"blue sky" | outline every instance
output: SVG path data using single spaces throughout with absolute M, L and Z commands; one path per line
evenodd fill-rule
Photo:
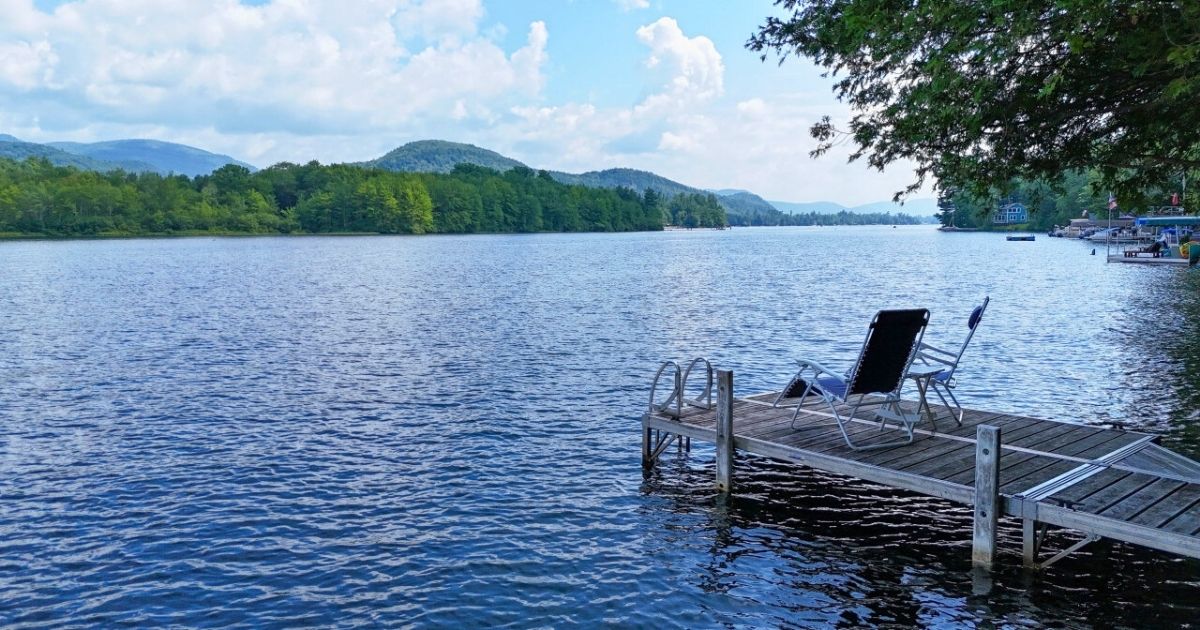
M 846 164 L 847 147 L 813 160 L 807 128 L 824 113 L 844 122 L 849 111 L 832 97 L 829 81 L 805 59 L 763 62 L 743 46 L 755 28 L 778 9 L 765 0 L 545 0 L 536 2 L 472 0 L 256 0 L 0 0 L 0 132 L 35 141 L 148 137 L 191 144 L 264 166 L 280 161 L 352 161 L 370 159 L 408 141 L 438 137 L 494 149 L 534 166 L 575 172 L 614 167 L 643 168 L 700 188 L 746 188 L 771 199 L 789 201 L 833 200 L 850 205 L 884 199 L 913 180 L 911 166 L 899 164 L 880 174 L 861 164 Z

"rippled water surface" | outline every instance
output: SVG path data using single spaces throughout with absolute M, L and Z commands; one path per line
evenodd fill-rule
M 5 625 L 244 625 L 591 626 L 1026 625 L 1175 625 L 1200 622 L 1200 564 L 1120 544 L 1102 542 L 1036 576 L 1019 569 L 1019 530 L 1004 526 L 1002 568 L 987 582 L 969 571 L 970 513 L 962 507 L 757 458 L 739 459 L 738 492 L 727 500 L 714 493 L 711 449 L 669 454 L 647 478 L 640 469 L 639 417 L 657 361 L 704 355 L 735 372 L 735 390 L 743 394 L 781 387 L 798 355 L 850 362 L 876 309 L 923 305 L 933 312 L 929 337 L 952 345 L 961 339 L 970 307 L 988 293 L 993 303 L 962 368 L 958 391 L 968 406 L 1091 423 L 1118 422 L 1164 434 L 1167 447 L 1200 458 L 1200 271 L 1106 263 L 1084 243 L 1042 238 L 1013 244 L 994 234 L 947 234 L 916 228 L 775 228 L 612 235 L 212 239 L 0 243 L 0 621 Z

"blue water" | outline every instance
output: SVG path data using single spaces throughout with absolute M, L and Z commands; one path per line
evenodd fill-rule
M 639 417 L 658 361 L 703 355 L 735 373 L 735 391 L 745 395 L 782 386 L 796 356 L 850 362 L 876 309 L 924 305 L 934 313 L 928 337 L 952 346 L 965 334 L 967 313 L 987 293 L 993 302 L 960 371 L 959 393 L 968 406 L 1085 422 L 1113 422 L 1162 433 L 1169 448 L 1200 458 L 1200 276 L 1181 269 L 1106 263 L 1083 243 L 1051 239 L 1012 244 L 995 234 L 940 234 L 928 227 L 900 228 L 775 228 L 609 235 L 192 239 L 0 243 L 0 624 L 7 626 L 560 626 L 1059 625 L 1176 625 L 1200 621 L 1200 564 L 1116 543 L 1100 542 L 1040 575 L 1019 569 L 1019 532 L 1005 523 L 1001 567 L 989 582 L 969 572 L 970 513 L 962 507 L 753 457 L 738 460 L 738 492 L 727 500 L 714 493 L 711 449 L 669 454 L 647 478 L 640 467 Z

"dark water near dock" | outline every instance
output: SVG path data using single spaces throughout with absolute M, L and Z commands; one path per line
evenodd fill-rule
M 972 306 L 988 293 L 993 303 L 960 371 L 959 395 L 967 406 L 1162 432 L 1169 449 L 1200 459 L 1200 272 L 1140 265 L 1107 265 L 1083 243 L 1051 239 L 1012 244 L 995 234 L 944 234 L 925 228 L 780 228 L 614 235 L 211 239 L 0 243 L 0 625 L 184 625 L 653 626 L 941 625 L 1172 626 L 1200 623 L 1200 564 L 1121 544 L 1099 542 L 1039 575 L 1020 570 L 1018 529 L 1003 529 L 1001 569 L 986 583 L 969 572 L 970 513 L 966 508 L 763 460 L 739 460 L 737 494 L 727 501 L 714 494 L 711 450 L 667 455 L 648 479 L 641 474 L 638 420 L 658 361 L 704 355 L 733 370 L 739 395 L 784 384 L 798 355 L 851 362 L 874 311 L 889 306 L 928 306 L 933 314 L 929 337 L 957 344 Z

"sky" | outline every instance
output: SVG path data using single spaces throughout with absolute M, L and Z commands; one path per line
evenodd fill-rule
M 373 159 L 410 140 L 443 139 L 486 147 L 535 167 L 575 172 L 620 167 L 645 169 L 698 188 L 742 188 L 777 201 L 834 201 L 849 205 L 884 200 L 914 180 L 911 164 L 895 164 L 881 174 L 860 162 L 847 165 L 848 146 L 814 160 L 808 128 L 824 114 L 845 122 L 851 113 L 831 93 L 832 80 L 804 58 L 762 60 L 743 45 L 765 18 L 780 12 L 769 0 L 242 0 L 0 0 L 0 131 L 33 142 L 152 138 L 198 146 L 264 167 L 281 161 L 330 163 Z

